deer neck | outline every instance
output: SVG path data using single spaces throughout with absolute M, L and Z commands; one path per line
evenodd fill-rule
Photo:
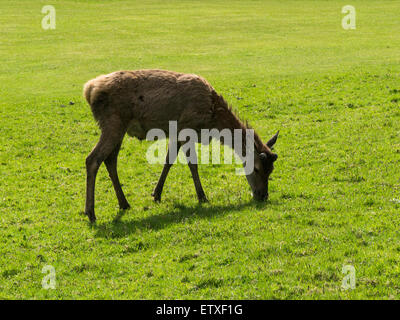
M 232 138 L 232 145 L 228 145 L 234 150 L 237 155 L 241 158 L 243 157 L 246 150 L 252 150 L 259 153 L 263 151 L 263 144 L 261 140 L 257 134 L 254 130 L 250 128 L 244 123 L 228 108 L 222 108 L 218 111 L 217 124 L 217 129 L 220 131 L 228 129 Z M 227 144 L 226 141 L 221 140 L 222 144 Z

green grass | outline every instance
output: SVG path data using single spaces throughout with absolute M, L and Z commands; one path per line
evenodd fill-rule
M 57 30 L 41 30 L 41 9 L 48 1 L 0 2 L 0 297 L 11 299 L 71 298 L 172 299 L 307 299 L 400 298 L 399 242 L 400 178 L 400 81 L 400 7 L 397 1 L 351 1 L 357 12 L 357 30 L 346 31 L 341 28 L 341 7 L 350 3 L 343 1 L 136 1 L 51 1 L 57 11 Z M 163 167 L 147 163 L 144 155 L 150 143 L 126 138 L 119 159 L 119 174 L 132 209 L 119 213 L 113 188 L 103 165 L 99 171 L 96 192 L 97 225 L 91 226 L 83 214 L 85 185 L 84 159 L 98 140 L 99 131 L 81 94 L 83 83 L 97 75 L 121 69 L 161 68 L 203 75 L 246 118 L 265 140 L 280 128 L 281 135 L 275 149 L 279 156 L 270 184 L 270 200 L 264 204 L 253 202 L 245 177 L 235 176 L 234 165 L 200 165 L 200 176 L 210 203 L 199 207 L 188 167 L 178 164 L 171 169 L 160 204 L 152 203 L 151 193 Z M 45 265 L 55 266 L 57 285 L 55 290 L 41 289 L 42 269 Z M 356 289 L 342 290 L 342 265 L 352 264 L 356 270 Z

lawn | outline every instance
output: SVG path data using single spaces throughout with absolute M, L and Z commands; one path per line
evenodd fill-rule
M 13 299 L 354 299 L 398 299 L 400 295 L 400 139 L 400 7 L 397 0 L 311 1 L 60 1 L 19 0 L 0 2 L 0 291 L 0 298 Z M 279 156 L 270 183 L 270 199 L 265 203 L 254 202 L 245 178 L 235 174 L 235 165 L 199 165 L 200 177 L 210 203 L 199 206 L 189 169 L 183 163 L 173 166 L 167 179 L 161 203 L 154 203 L 150 196 L 163 166 L 147 164 L 145 153 L 151 143 L 126 137 L 119 158 L 119 176 L 132 209 L 121 213 L 104 165 L 100 168 L 96 186 L 96 225 L 91 225 L 83 214 L 86 176 L 85 158 L 99 138 L 99 130 L 82 95 L 82 84 L 98 75 L 118 70 L 158 68 L 201 74 L 246 118 L 265 141 L 279 129 L 280 135 L 275 150 Z M 41 8 L 49 3 L 56 8 L 56 30 L 43 30 Z M 356 30 L 342 29 L 342 7 L 349 4 L 356 8 Z M 56 273 L 56 289 L 42 289 L 43 267 L 52 265 Z M 343 265 L 355 267 L 355 289 L 342 289 Z

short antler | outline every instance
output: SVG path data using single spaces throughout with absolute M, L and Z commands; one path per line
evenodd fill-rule
M 277 132 L 266 144 L 269 148 L 272 148 L 276 142 L 279 134 L 279 129 Z

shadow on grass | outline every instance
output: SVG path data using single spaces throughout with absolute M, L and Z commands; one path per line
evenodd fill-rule
M 181 223 L 184 220 L 206 219 L 218 216 L 223 216 L 229 213 L 241 210 L 247 208 L 253 208 L 257 210 L 264 208 L 268 205 L 272 205 L 276 204 L 268 200 L 266 203 L 262 203 L 251 200 L 251 201 L 244 203 L 224 205 L 218 205 L 206 204 L 194 206 L 188 206 L 180 204 L 176 204 L 174 208 L 162 213 L 151 215 L 147 217 L 135 220 L 125 221 L 121 219 L 125 213 L 131 211 L 118 211 L 117 215 L 112 222 L 94 225 L 92 226 L 96 231 L 96 237 L 109 238 L 118 238 L 135 233 L 139 230 L 159 230 L 169 226 L 169 225 Z

